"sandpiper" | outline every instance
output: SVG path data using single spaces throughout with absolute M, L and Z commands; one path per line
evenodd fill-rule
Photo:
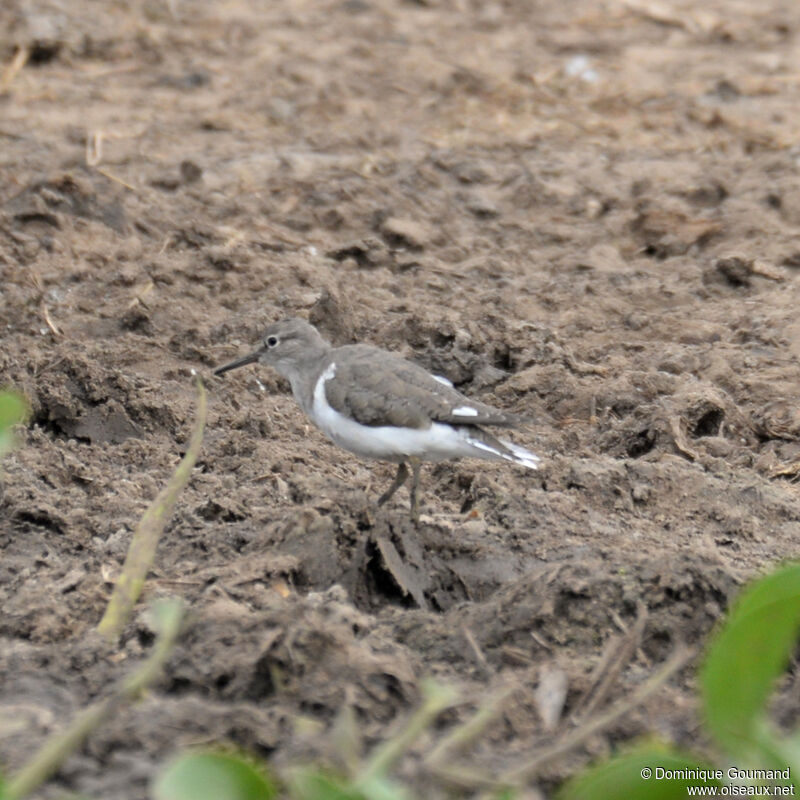
M 491 460 L 503 460 L 532 469 L 538 468 L 539 457 L 510 441 L 492 436 L 483 426 L 514 427 L 521 423 L 520 417 L 468 398 L 455 389 L 448 379 L 430 374 L 421 367 L 386 350 L 363 344 L 332 347 L 309 322 L 291 317 L 269 326 L 255 351 L 214 370 L 215 375 L 256 362 L 270 366 L 289 381 L 294 397 L 302 409 L 320 430 L 336 444 L 360 456 L 398 463 L 395 479 L 378 501 L 378 506 L 386 503 L 405 482 L 411 469 L 410 503 L 412 520 L 419 521 L 418 485 L 421 462 L 473 457 Z

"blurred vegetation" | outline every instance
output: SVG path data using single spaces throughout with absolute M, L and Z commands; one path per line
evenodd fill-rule
M 728 783 L 741 783 L 744 795 L 748 786 L 785 787 L 795 793 L 800 775 L 800 726 L 787 733 L 780 732 L 770 719 L 769 702 L 777 681 L 788 667 L 800 633 L 800 565 L 790 564 L 755 582 L 742 593 L 711 642 L 700 676 L 700 691 L 705 727 L 719 750 L 712 764 L 697 755 L 682 754 L 661 745 L 643 745 L 593 768 L 569 782 L 558 795 L 560 800 L 599 800 L 623 796 L 632 800 L 659 798 L 670 800 L 687 797 L 687 786 L 721 786 Z M 723 778 L 659 780 L 655 777 L 658 769 L 720 771 Z M 788 780 L 763 778 L 731 780 L 727 770 L 732 767 L 736 770 L 780 771 L 790 776 Z M 652 770 L 652 778 L 643 779 L 642 769 Z
M 29 415 L 28 404 L 22 395 L 12 390 L 2 390 L 0 394 L 0 459 L 16 446 L 15 427 L 25 422 Z
M 143 589 L 147 573 L 153 563 L 160 537 L 170 518 L 180 493 L 190 480 L 193 468 L 201 449 L 207 413 L 207 397 L 202 381 L 198 376 L 196 380 L 197 398 L 197 414 L 191 439 L 187 451 L 165 487 L 145 511 L 136 529 L 110 601 L 97 630 L 111 641 L 118 636 L 127 622 Z

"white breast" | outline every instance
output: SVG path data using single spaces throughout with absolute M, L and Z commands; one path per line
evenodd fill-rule
M 429 462 L 471 456 L 487 457 L 487 453 L 482 453 L 471 444 L 464 428 L 456 428 L 447 424 L 433 423 L 425 429 L 389 426 L 365 426 L 345 416 L 330 406 L 325 395 L 325 383 L 336 375 L 336 366 L 334 362 L 321 373 L 314 388 L 311 416 L 316 425 L 336 444 L 363 457 L 400 462 L 410 457 L 416 457 Z

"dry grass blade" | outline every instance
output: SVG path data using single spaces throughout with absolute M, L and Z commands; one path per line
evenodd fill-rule
M 491 675 L 491 671 L 487 660 L 480 646 L 471 631 L 467 626 L 462 626 L 462 634 L 467 642 L 475 658 L 478 667 L 485 676 Z
M 755 260 L 753 263 L 752 268 L 752 273 L 773 281 L 781 283 L 787 281 L 789 276 L 785 270 L 780 270 L 769 264 Z
M 48 327 L 55 337 L 61 336 L 62 332 L 53 321 L 45 304 L 43 302 L 41 306 L 42 311 L 42 315 Z
M 622 636 L 611 642 L 602 660 L 593 677 L 592 684 L 575 716 L 579 722 L 589 717 L 606 699 L 615 681 L 628 663 L 632 659 L 641 643 L 648 616 L 647 610 L 644 604 L 640 603 L 636 620 L 632 628 Z
M 139 694 L 158 677 L 179 633 L 183 615 L 183 604 L 177 600 L 162 600 L 153 608 L 158 634 L 152 654 L 136 672 L 120 684 L 110 696 L 83 710 L 64 732 L 50 737 L 41 748 L 4 787 L 3 800 L 18 800 L 28 795 L 55 773 L 64 761 L 81 746 L 91 732 L 106 720 L 123 705 L 136 699 Z
M 539 750 L 535 756 L 518 764 L 510 770 L 497 782 L 501 785 L 514 786 L 535 775 L 540 768 L 577 747 L 593 735 L 610 726 L 626 713 L 640 705 L 665 684 L 669 679 L 689 662 L 694 655 L 694 651 L 684 646 L 677 648 L 672 655 L 653 676 L 635 691 L 630 697 L 623 700 L 605 712 L 587 721 L 578 728 L 563 735 L 549 747 Z
M 13 58 L 3 71 L 2 76 L 0 76 L 0 95 L 4 94 L 9 88 L 15 77 L 22 69 L 28 61 L 30 54 L 30 48 L 26 46 L 20 46 L 17 50 Z
M 722 28 L 722 19 L 709 11 L 700 9 L 684 8 L 655 0 L 623 0 L 623 4 L 632 12 L 661 25 L 682 28 L 693 34 L 709 34 Z
M 171 514 L 180 492 L 187 484 L 202 444 L 207 408 L 206 393 L 199 376 L 197 382 L 198 399 L 195 425 L 187 451 L 168 483 L 145 512 L 138 525 L 129 548 L 124 565 L 105 613 L 98 627 L 99 633 L 110 639 L 115 638 L 129 619 L 132 610 L 141 593 L 148 570 L 152 564 L 160 536 Z
M 140 304 L 147 309 L 147 305 L 145 299 L 155 288 L 155 284 L 152 280 L 148 280 L 147 282 L 141 290 L 137 292 L 136 296 L 127 304 L 126 309 L 129 310 Z
M 123 186 L 131 191 L 138 196 L 142 196 L 140 191 L 134 186 L 121 178 L 96 165 L 95 170 L 107 178 Z
M 771 470 L 769 474 L 770 478 L 787 478 L 794 479 L 800 476 L 800 460 L 796 460 L 796 461 L 779 465 Z
M 103 143 L 105 135 L 102 130 L 94 131 L 91 136 L 87 136 L 86 145 L 86 150 L 85 159 L 88 166 L 97 167 L 103 159 Z

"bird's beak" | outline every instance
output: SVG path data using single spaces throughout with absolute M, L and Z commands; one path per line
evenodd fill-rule
M 261 354 L 261 350 L 256 350 L 251 353 L 218 368 L 214 370 L 214 375 L 220 375 L 228 371 L 253 363 L 258 361 Z

